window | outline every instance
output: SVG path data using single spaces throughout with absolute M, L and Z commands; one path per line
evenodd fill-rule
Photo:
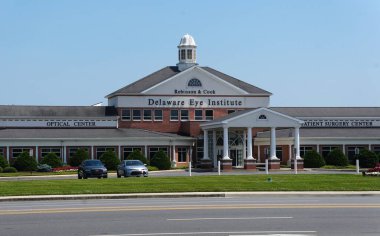
M 261 120 L 266 120 L 267 119 L 266 115 L 262 114 L 263 115 L 260 115 L 258 119 Z
M 57 147 L 59 148 L 41 148 L 41 157 L 43 157 L 50 153 L 53 153 L 57 155 L 57 157 L 61 157 L 61 148 Z
M 227 110 L 227 113 L 230 114 L 235 112 L 235 110 Z
M 124 120 L 131 120 L 131 113 L 130 109 L 122 109 L 121 111 L 122 115 L 121 113 L 121 119 Z
M 283 158 L 283 152 L 282 147 L 276 147 L 276 157 L 280 159 L 281 162 Z
M 30 148 L 13 148 L 12 151 L 12 158 L 16 158 L 21 154 L 24 152 L 26 152 L 31 156 L 33 156 L 33 150 Z
M 194 116 L 195 120 L 203 120 L 203 110 L 195 110 Z
M 206 110 L 205 113 L 205 119 L 208 120 L 213 120 L 213 110 Z
M 181 60 L 185 60 L 186 58 L 185 51 L 183 48 L 181 51 Z
M 168 148 L 166 147 L 150 147 L 149 150 L 148 157 L 149 155 L 149 160 L 151 160 L 157 152 L 161 150 L 167 155 L 168 155 Z
M 187 160 L 187 153 L 188 149 L 186 148 L 178 148 L 178 162 L 186 162 Z
M 107 151 L 114 151 L 112 152 L 116 153 L 115 149 L 116 151 L 115 147 L 96 147 L 95 158 L 96 159 L 100 159 L 101 156 Z
M 135 121 L 140 120 L 141 120 L 141 110 L 133 110 L 133 120 L 137 120 Z
M 89 148 L 87 147 L 69 147 L 69 158 L 73 157 L 77 152 L 79 149 L 84 149 L 88 154 L 89 156 Z M 90 159 L 90 156 L 89 157 Z
M 191 61 L 192 57 L 192 51 L 193 50 L 189 49 L 187 51 L 187 59 L 190 59 Z
M 192 79 L 188 82 L 188 86 L 191 87 L 201 87 L 202 85 L 201 81 L 198 79 L 194 78 Z
M 140 147 L 124 147 L 123 150 L 123 159 L 126 160 L 127 158 L 132 152 L 137 150 L 141 152 L 142 154 L 142 148 Z
M 309 146 L 300 146 L 300 156 L 303 157 L 304 157 L 306 153 L 313 150 L 313 147 Z
M 349 146 L 348 145 L 347 150 L 346 156 L 347 156 L 349 161 L 353 161 L 355 162 L 354 160 L 356 159 L 356 155 L 355 150 L 356 149 L 358 148 L 359 152 L 363 150 L 365 148 L 362 146 Z
M 154 110 L 154 119 L 157 121 L 162 121 L 163 119 L 163 114 L 162 110 Z
M 372 149 L 372 151 L 379 155 L 380 153 L 380 146 L 373 146 Z
M 189 120 L 189 111 L 187 110 L 181 110 L 181 121 L 185 121 Z
M 171 110 L 170 113 L 170 120 L 173 121 L 178 121 L 179 117 L 178 116 L 178 110 Z
M 322 155 L 324 158 L 327 157 L 327 156 L 331 151 L 335 149 L 339 149 L 339 147 L 337 146 L 323 146 L 322 149 Z
M 143 112 L 144 116 L 144 120 L 148 120 L 148 121 L 152 120 L 152 111 L 150 110 L 144 110 Z

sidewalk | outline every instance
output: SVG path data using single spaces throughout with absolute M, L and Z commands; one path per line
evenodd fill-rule
M 298 191 L 280 192 L 276 191 L 274 192 L 195 192 L 173 193 L 147 193 L 125 194 L 95 194 L 65 195 L 46 195 L 24 196 L 18 196 L 0 197 L 0 202 L 13 201 L 36 201 L 59 200 L 80 200 L 103 199 L 123 199 L 146 198 L 190 198 L 213 197 L 225 198 L 234 197 L 253 197 L 257 196 L 280 197 L 299 197 L 303 196 L 316 197 L 343 196 L 376 196 L 380 195 L 380 191 Z

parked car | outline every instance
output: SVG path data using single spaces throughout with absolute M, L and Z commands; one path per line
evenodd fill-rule
M 97 178 L 107 178 L 108 176 L 108 172 L 106 168 L 103 163 L 99 160 L 86 160 L 82 162 L 78 169 L 78 179 Z
M 148 170 L 146 166 L 146 164 L 144 164 L 139 160 L 123 160 L 119 166 L 118 164 L 117 173 L 117 177 L 119 178 L 122 176 L 127 177 L 131 176 L 135 176 L 139 177 L 141 176 L 148 177 Z

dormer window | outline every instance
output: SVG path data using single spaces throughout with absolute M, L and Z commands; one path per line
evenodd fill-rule
M 267 120 L 267 119 L 266 115 L 262 114 L 261 114 L 258 119 L 261 120 Z
M 194 78 L 192 79 L 188 82 L 188 86 L 191 87 L 201 87 L 202 85 L 201 81 L 198 79 Z

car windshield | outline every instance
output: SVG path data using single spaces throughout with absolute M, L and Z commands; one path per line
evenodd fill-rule
M 140 161 L 138 160 L 134 160 L 132 161 L 126 161 L 125 164 L 127 166 L 131 166 L 142 165 L 144 164 Z
M 93 160 L 91 161 L 87 161 L 85 162 L 85 166 L 103 166 L 102 162 L 101 162 L 97 160 Z

